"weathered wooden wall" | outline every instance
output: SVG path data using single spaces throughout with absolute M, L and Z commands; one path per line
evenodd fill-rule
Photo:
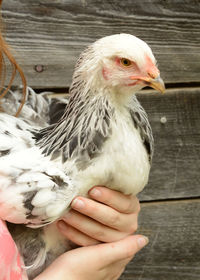
M 199 82 L 200 42 L 200 4 L 199 0 L 130 0 L 123 1 L 117 0 L 36 0 L 22 1 L 24 0 L 6 0 L 3 5 L 4 9 L 3 15 L 6 21 L 6 30 L 8 41 L 15 49 L 18 60 L 23 66 L 31 86 L 44 86 L 53 87 L 68 86 L 71 80 L 71 76 L 74 64 L 79 54 L 88 44 L 96 39 L 110 34 L 122 32 L 133 34 L 148 42 L 151 46 L 156 56 L 159 63 L 162 75 L 166 82 L 174 83 L 181 82 Z M 39 64 L 44 66 L 44 71 L 39 74 L 35 72 L 34 67 Z
M 3 11 L 7 40 L 14 50 L 16 58 L 24 70 L 29 84 L 35 88 L 53 88 L 62 91 L 69 86 L 74 65 L 79 54 L 88 44 L 96 39 L 109 34 L 124 32 L 136 35 L 148 42 L 152 48 L 158 61 L 161 74 L 167 85 L 168 89 L 166 94 L 161 96 L 151 91 L 138 94 L 139 99 L 149 115 L 155 138 L 155 155 L 149 184 L 140 195 L 142 207 L 139 232 L 143 233 L 150 237 L 150 243 L 128 266 L 121 279 L 126 280 L 189 280 L 200 279 L 200 178 L 199 174 L 200 168 L 200 0 L 129 0 L 125 1 L 117 0 L 23 0 L 4 0 Z M 35 69 L 36 65 L 42 66 L 43 71 L 38 73 Z M 166 124 L 161 123 L 161 117 L 166 117 Z

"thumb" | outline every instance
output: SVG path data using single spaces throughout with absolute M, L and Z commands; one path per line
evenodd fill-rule
M 108 243 L 100 244 L 92 246 L 84 247 L 80 248 L 67 252 L 68 256 L 72 256 L 70 257 L 75 260 L 77 265 L 77 256 L 79 256 L 79 260 L 81 260 L 81 265 L 88 267 L 88 258 L 90 261 L 90 265 L 94 268 L 100 269 L 113 263 L 122 260 L 133 257 L 133 256 L 146 245 L 148 244 L 148 238 L 144 236 L 140 235 L 132 235 L 134 236 L 129 236 L 119 241 Z
M 133 236 L 129 236 L 120 241 L 109 243 L 96 245 L 96 254 L 98 254 L 99 260 L 101 262 L 102 266 L 103 267 L 112 263 L 118 261 L 132 257 L 145 246 L 147 245 L 149 241 L 147 237 L 140 235 L 135 235 Z

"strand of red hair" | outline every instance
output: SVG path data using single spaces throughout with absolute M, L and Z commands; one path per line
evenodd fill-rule
M 0 95 L 0 99 L 2 99 L 7 93 L 11 87 L 15 78 L 17 72 L 19 73 L 22 81 L 23 87 L 21 103 L 15 115 L 16 117 L 19 116 L 21 110 L 25 102 L 26 98 L 26 91 L 27 85 L 25 77 L 23 72 L 19 65 L 17 63 L 15 59 L 12 55 L 8 46 L 2 35 L 2 22 L 1 13 L 0 16 L 0 21 L 1 25 L 0 34 L 0 81 L 1 79 L 0 90 L 1 94 Z M 6 70 L 5 57 L 8 59 L 12 67 L 12 72 L 11 77 L 6 88 L 4 88 L 4 84 L 6 77 Z M 0 9 L 1 11 L 2 0 L 0 0 Z

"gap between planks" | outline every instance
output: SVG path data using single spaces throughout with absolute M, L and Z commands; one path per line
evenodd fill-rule
M 187 198 L 171 198 L 154 200 L 150 200 L 144 201 L 146 200 L 141 200 L 140 203 L 144 206 L 150 204 L 167 204 L 171 203 L 169 204 L 174 204 L 178 202 L 184 203 L 193 202 L 200 202 L 200 197 L 189 197 Z
M 182 91 L 180 90 L 189 91 L 196 91 L 200 90 L 200 82 L 198 83 L 191 83 L 173 84 L 165 84 L 166 88 L 166 93 L 172 93 L 175 91 Z M 38 93 L 40 93 L 44 91 L 51 92 L 53 93 L 49 95 L 53 98 L 54 97 L 58 97 L 62 98 L 66 96 L 65 95 L 69 93 L 69 87 L 63 88 L 35 88 L 33 87 L 34 90 Z M 153 90 L 149 88 L 145 88 L 140 92 L 147 93 L 155 93 L 155 90 Z

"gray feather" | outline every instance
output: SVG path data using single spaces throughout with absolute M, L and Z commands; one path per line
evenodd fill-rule
M 54 156 L 54 152 L 61 151 L 63 161 L 66 161 L 71 158 L 77 158 L 77 163 L 82 161 L 86 155 L 89 159 L 94 158 L 97 154 L 101 153 L 103 145 L 111 133 L 110 119 L 113 117 L 113 109 L 105 98 L 90 98 L 89 94 L 83 97 L 77 92 L 71 96 L 69 103 L 63 116 L 59 122 L 55 125 L 39 131 L 38 144 L 43 150 L 45 154 Z
M 152 161 L 154 149 L 154 141 L 152 131 L 150 124 L 148 120 L 148 117 L 144 109 L 140 104 L 136 97 L 137 96 L 133 96 L 129 105 L 129 109 L 133 124 L 138 130 L 140 134 L 141 138 L 149 156 L 149 159 L 151 163 Z

